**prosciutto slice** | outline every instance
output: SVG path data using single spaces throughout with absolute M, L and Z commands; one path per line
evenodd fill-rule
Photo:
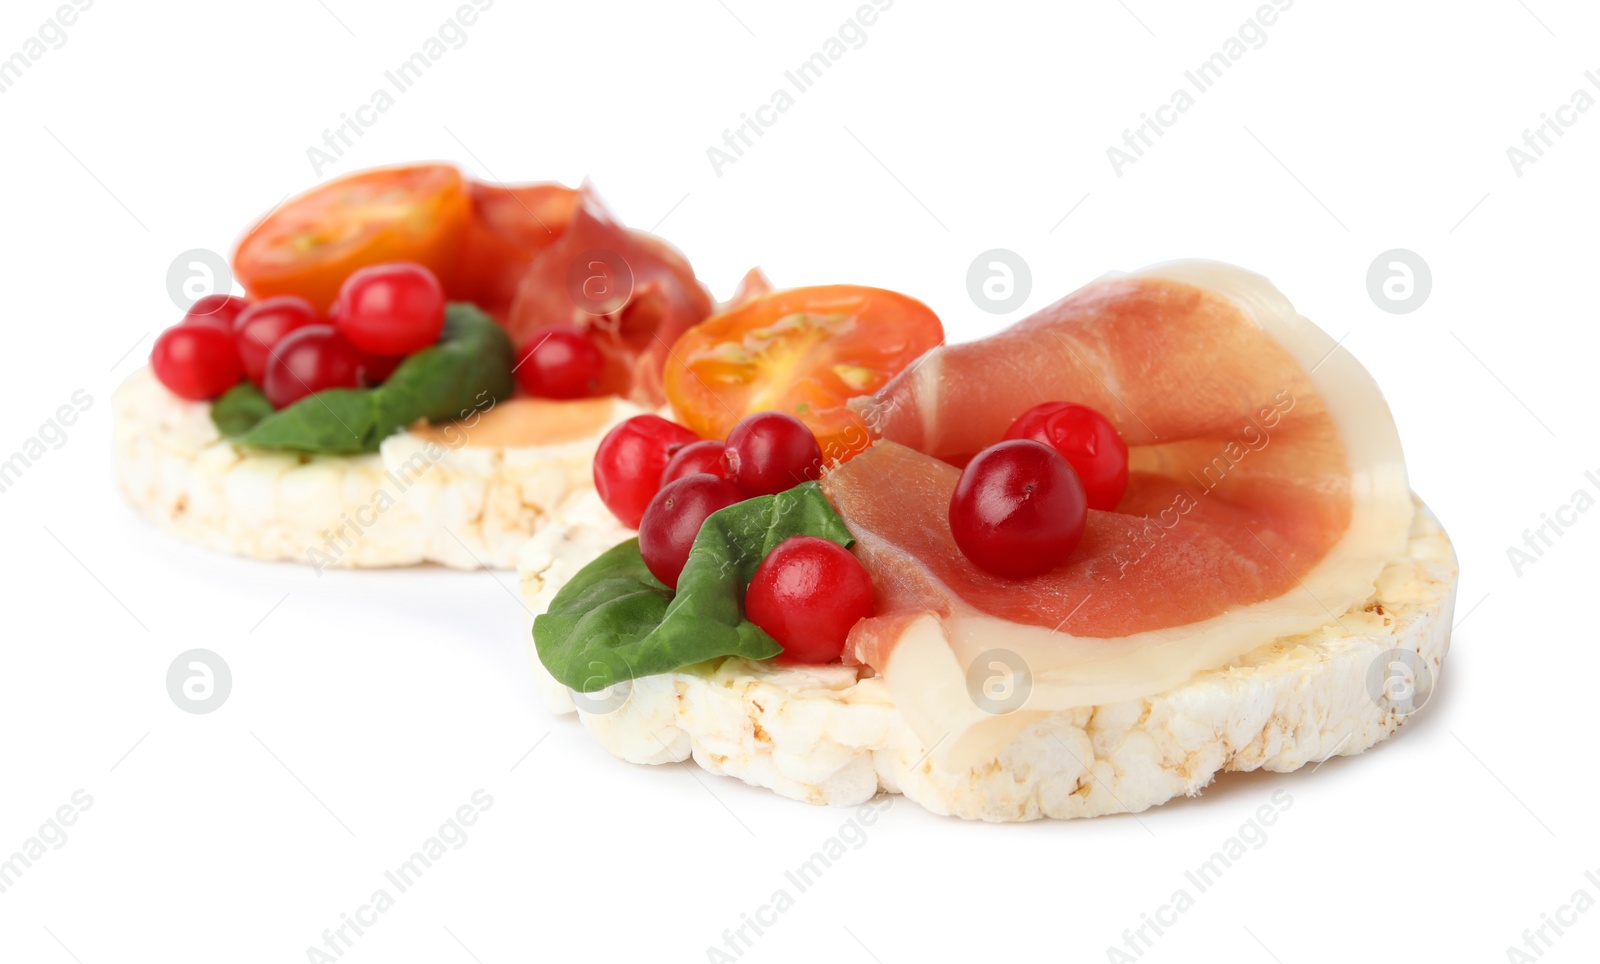
M 824 489 L 859 541 L 855 550 L 874 578 L 878 614 L 852 630 L 849 651 L 882 674 L 904 716 L 946 764 L 975 765 L 995 755 L 1010 737 L 1046 713 L 1151 696 L 1276 639 L 1319 629 L 1368 595 L 1385 564 L 1402 553 L 1413 509 L 1398 435 L 1383 397 L 1367 372 L 1261 277 L 1231 266 L 1184 261 L 1097 281 L 993 337 L 934 350 L 857 408 L 878 439 L 871 449 L 825 476 Z M 966 562 L 949 535 L 948 504 L 962 464 L 1034 404 L 1062 400 L 1089 404 L 1111 419 L 1130 446 L 1130 488 L 1115 512 L 1091 512 L 1083 541 L 1068 564 L 1038 577 L 1018 581 L 991 576 Z M 972 689 L 990 678 L 990 666 L 1005 667 L 1027 699 L 999 713 Z
M 538 252 L 520 282 L 506 328 L 519 345 L 533 330 L 555 324 L 575 324 L 588 330 L 606 359 L 599 390 L 604 394 L 618 394 L 645 406 L 660 406 L 665 400 L 661 377 L 669 348 L 681 333 L 711 315 L 713 303 L 682 254 L 656 236 L 623 227 L 589 184 L 582 186 L 561 237 Z

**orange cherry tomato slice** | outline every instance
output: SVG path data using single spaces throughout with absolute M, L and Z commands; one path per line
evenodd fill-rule
M 452 287 L 455 263 L 472 209 L 467 184 L 460 171 L 451 165 L 433 164 L 356 172 L 320 186 L 281 205 L 250 230 L 234 254 L 234 272 L 246 289 L 255 298 L 291 293 L 307 299 L 322 312 L 329 308 L 345 278 L 359 267 L 399 260 L 421 263 L 433 271 L 449 291 Z
M 865 422 L 845 405 L 851 398 L 876 391 L 917 358 L 944 340 L 943 326 L 933 310 L 916 300 L 888 290 L 848 285 L 797 288 L 762 295 L 689 329 L 677 340 L 667 359 L 664 388 L 679 421 L 703 437 L 721 439 L 745 416 L 768 409 L 796 416 L 814 432 L 828 463 L 839 463 L 868 447 L 871 437 Z

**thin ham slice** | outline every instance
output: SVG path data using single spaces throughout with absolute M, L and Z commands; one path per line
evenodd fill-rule
M 1403 551 L 1412 510 L 1398 435 L 1378 387 L 1355 359 L 1304 318 L 1263 278 L 1225 264 L 1181 262 L 1095 282 L 1005 331 L 976 342 L 940 347 L 856 407 L 880 441 L 824 478 L 825 490 L 858 539 L 857 552 L 873 577 L 880 614 L 857 625 L 849 641 L 854 656 L 879 671 L 914 729 L 948 764 L 973 765 L 991 758 L 1013 734 L 1046 713 L 1153 695 L 1281 637 L 1317 630 L 1369 595 L 1384 565 Z M 961 463 L 1001 438 L 1012 420 L 1034 405 L 1059 399 L 1089 404 L 1110 418 L 1130 445 L 1130 489 L 1115 512 L 1091 512 L 1083 541 L 1068 565 L 1029 580 L 1006 580 L 977 570 L 956 549 L 946 515 Z M 993 649 L 1025 665 L 1029 696 L 1019 709 L 997 715 L 982 708 L 969 689 L 969 670 Z
M 665 400 L 661 376 L 670 347 L 681 333 L 711 315 L 713 303 L 682 254 L 658 237 L 624 227 L 602 202 L 597 192 L 586 182 L 559 238 L 538 252 L 520 282 L 506 328 L 519 344 L 537 329 L 556 324 L 575 324 L 593 336 L 605 359 L 599 392 L 620 395 L 645 406 L 660 406 Z
M 718 315 L 734 310 L 757 298 L 775 291 L 773 284 L 760 267 L 753 267 L 744 275 L 734 293 L 727 301 L 717 305 L 715 310 Z

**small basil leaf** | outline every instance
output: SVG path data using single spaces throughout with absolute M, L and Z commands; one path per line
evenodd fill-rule
M 263 419 L 271 415 L 274 410 L 260 389 L 248 382 L 241 382 L 218 399 L 213 405 L 211 413 L 213 421 L 225 437 L 237 437 L 247 432 Z
M 513 395 L 512 348 L 507 334 L 490 318 L 471 304 L 450 303 L 440 342 L 405 359 L 383 384 L 373 389 L 336 389 L 313 394 L 275 413 L 259 391 L 248 385 L 237 386 L 212 406 L 212 420 L 226 437 L 253 447 L 315 453 L 348 455 L 374 452 L 387 437 L 421 419 L 437 423 L 464 416 Z
M 702 526 L 680 578 L 676 595 L 647 571 L 636 538 L 613 548 L 589 564 L 555 595 L 546 613 L 535 618 L 533 631 L 536 649 L 543 664 L 559 682 L 579 692 L 595 692 L 620 681 L 670 672 L 718 657 L 770 658 L 783 651 L 777 642 L 743 616 L 743 593 L 763 558 L 785 539 L 801 535 L 823 537 L 848 548 L 854 539 L 813 481 L 781 493 L 747 500 L 711 515 Z

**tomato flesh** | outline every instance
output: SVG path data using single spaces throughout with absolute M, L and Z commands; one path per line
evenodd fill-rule
M 361 267 L 393 261 L 413 261 L 427 266 L 449 287 L 471 210 L 466 180 L 454 166 L 435 164 L 365 171 L 342 177 L 292 199 L 269 214 L 247 234 L 234 255 L 234 274 L 256 298 L 292 293 L 308 300 L 320 311 L 328 310 L 345 278 Z
M 683 333 L 669 354 L 665 374 L 665 390 L 679 420 L 705 438 L 724 438 L 739 420 L 758 411 L 779 411 L 801 420 L 815 435 L 828 464 L 844 461 L 870 444 L 869 426 L 845 405 L 850 398 L 875 392 L 918 357 L 943 341 L 943 326 L 930 308 L 913 299 L 884 289 L 837 285 L 780 291 L 756 297 Z

